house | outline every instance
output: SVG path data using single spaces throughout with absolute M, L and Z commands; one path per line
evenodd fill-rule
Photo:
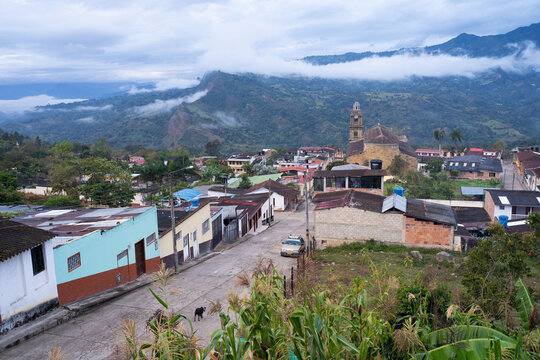
M 159 270 L 160 264 L 156 207 L 132 207 L 131 208 L 77 209 L 61 209 L 37 211 L 17 217 L 14 221 L 39 229 L 51 231 L 56 234 L 52 241 L 59 305 L 63 305 L 104 291 L 133 280 L 146 273 L 151 273 Z
M 252 164 L 255 160 L 255 156 L 250 155 L 242 153 L 238 153 L 240 154 L 234 154 L 227 158 L 227 164 L 233 171 L 235 175 L 239 175 L 244 173 L 245 172 L 243 168 L 244 164 Z
M 507 216 L 507 220 L 521 220 L 526 219 L 531 212 L 540 212 L 540 193 L 535 191 L 500 190 L 486 190 L 485 194 L 484 207 L 488 213 L 492 221 L 499 221 L 501 216 Z
M 395 157 L 399 156 L 406 162 L 409 169 L 417 169 L 417 155 L 414 149 L 409 145 L 405 136 L 398 136 L 393 133 L 391 129 L 379 124 L 364 131 L 361 108 L 357 100 L 354 105 L 350 115 L 349 136 L 349 143 L 346 155 L 346 161 L 349 163 L 354 163 L 362 165 L 367 165 L 371 159 L 381 159 L 386 169 Z
M 0 334 L 10 330 L 16 326 L 26 322 L 45 312 L 58 304 L 58 297 L 53 252 L 53 244 L 52 239 L 56 236 L 52 232 L 32 227 L 16 222 L 8 220 L 0 220 Z
M 140 156 L 130 156 L 129 161 L 130 167 L 135 166 L 142 166 L 145 164 L 145 160 L 144 157 Z
M 52 188 L 50 180 L 46 179 L 36 178 L 38 179 L 33 179 L 19 180 L 18 183 L 21 188 L 20 191 L 37 195 L 49 196 L 52 192 Z
M 264 182 L 253 186 L 244 193 L 249 194 L 271 194 L 271 207 L 276 211 L 285 211 L 287 210 L 292 211 L 296 210 L 298 194 L 297 190 L 288 186 L 277 182 L 273 180 L 268 180 Z
M 437 149 L 431 149 L 419 148 L 421 149 L 416 149 L 415 152 L 418 157 L 436 157 L 440 158 L 441 156 L 441 152 Z
M 178 259 L 179 263 L 195 258 L 210 252 L 213 248 L 212 243 L 213 234 L 212 229 L 212 216 L 210 203 L 203 200 L 196 206 L 191 206 L 190 202 L 174 209 L 175 217 L 175 223 Z M 157 214 L 159 234 L 159 244 L 161 261 L 168 267 L 174 267 L 175 264 L 171 228 L 171 210 L 158 210 Z
M 523 150 L 525 151 L 520 151 L 515 154 L 515 163 L 520 173 L 523 177 L 525 185 L 531 190 L 536 191 L 540 191 L 540 152 L 535 151 L 531 150 Z
M 497 159 L 501 159 L 502 154 L 501 151 L 493 149 L 472 148 L 471 148 L 464 154 L 467 155 L 475 155 L 484 157 L 488 157 Z
M 314 236 L 319 244 L 338 245 L 343 243 L 373 239 L 381 242 L 402 244 L 411 246 L 440 247 L 450 249 L 457 249 L 454 239 L 454 230 L 458 226 L 452 207 L 422 200 L 404 198 L 396 194 L 386 197 L 376 194 L 350 190 L 327 193 L 322 193 L 315 196 L 314 201 L 316 205 L 314 213 Z
M 381 195 L 383 194 L 385 170 L 368 168 L 367 169 L 337 170 L 333 169 L 328 171 L 318 171 L 313 174 L 313 189 L 315 193 L 337 191 L 351 189 L 358 191 L 368 192 Z
M 245 194 L 241 200 L 239 197 L 221 199 L 214 205 L 221 206 L 234 206 L 239 224 L 239 232 L 240 236 L 244 236 L 250 232 L 254 233 L 263 226 L 263 215 L 266 219 L 269 209 L 265 209 L 264 214 L 262 209 L 264 204 L 268 208 L 269 203 L 268 200 L 268 196 L 264 195 L 262 197 L 259 195 L 251 195 L 245 196 Z M 273 214 L 267 217 L 273 218 Z
M 500 179 L 502 171 L 502 164 L 500 159 L 495 158 L 491 158 L 475 155 L 466 155 L 455 157 L 447 161 L 446 168 L 448 172 L 449 176 L 456 176 L 461 178 L 476 179 Z

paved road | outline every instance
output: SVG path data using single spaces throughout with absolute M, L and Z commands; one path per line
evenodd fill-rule
M 516 167 L 512 162 L 508 163 L 504 162 L 503 165 L 503 171 L 502 180 L 503 188 L 507 190 L 527 190 L 522 182 L 522 177 L 519 173 Z
M 121 325 L 124 316 L 135 320 L 138 325 L 138 334 L 143 333 L 145 323 L 159 306 L 146 286 L 98 307 L 94 310 L 70 321 L 47 331 L 0 354 L 0 359 L 10 359 L 41 360 L 46 359 L 49 352 L 57 343 L 66 354 L 66 359 L 120 359 L 122 344 Z M 225 251 L 214 257 L 177 275 L 171 279 L 171 289 L 178 291 L 179 295 L 171 295 L 168 300 L 174 314 L 179 312 L 193 317 L 195 307 L 208 306 L 208 299 L 221 300 L 226 310 L 226 298 L 232 287 L 241 295 L 245 288 L 236 287 L 236 275 L 245 270 L 250 272 L 260 258 L 271 258 L 281 272 L 289 271 L 297 260 L 280 257 L 280 241 L 289 233 L 303 234 L 305 230 L 305 212 L 290 213 L 276 213 L 277 224 L 245 242 Z M 202 345 L 207 342 L 212 331 L 220 327 L 219 318 L 216 314 L 205 318 L 199 322 L 194 323 L 197 337 Z

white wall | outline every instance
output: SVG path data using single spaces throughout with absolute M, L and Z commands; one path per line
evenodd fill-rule
M 284 197 L 279 194 L 272 192 L 271 198 L 271 202 L 273 209 L 273 210 L 284 211 L 287 204 Z M 253 194 L 268 193 L 269 190 L 265 188 L 260 188 L 249 193 L 249 194 Z M 268 205 L 265 203 L 265 205 L 263 205 L 263 212 L 268 209 Z M 275 206 L 273 205 L 274 203 L 275 201 Z
M 511 220 L 512 218 L 512 206 L 508 205 L 506 205 L 505 204 L 504 209 L 501 209 L 499 205 L 494 205 L 494 215 L 497 220 L 500 215 L 504 215 L 508 216 L 508 219 Z
M 3 262 L 0 262 L 0 315 L 4 324 L 10 317 L 31 310 L 39 305 L 58 298 L 54 262 L 52 240 L 43 243 L 44 254 L 45 270 L 34 276 L 33 271 L 31 255 L 31 250 L 26 251 Z

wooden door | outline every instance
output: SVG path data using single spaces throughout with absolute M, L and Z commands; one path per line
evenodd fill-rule
M 135 244 L 135 256 L 137 273 L 137 277 L 141 275 L 146 272 L 145 259 L 144 240 L 141 240 Z

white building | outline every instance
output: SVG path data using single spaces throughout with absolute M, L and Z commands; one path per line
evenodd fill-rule
M 10 330 L 16 326 L 20 325 L 45 312 L 58 304 L 58 297 L 53 252 L 52 240 L 56 235 L 51 232 L 35 228 L 16 222 L 8 220 L 0 220 L 0 333 Z

